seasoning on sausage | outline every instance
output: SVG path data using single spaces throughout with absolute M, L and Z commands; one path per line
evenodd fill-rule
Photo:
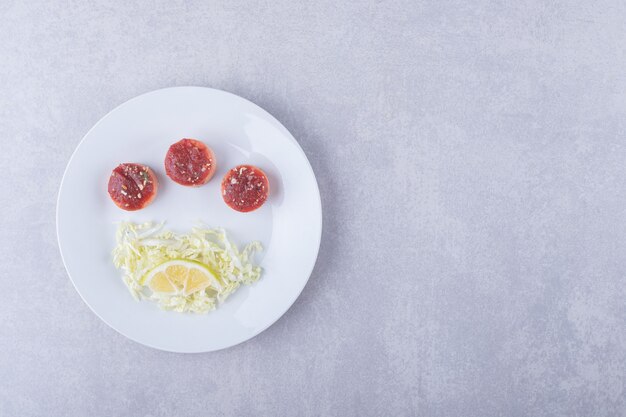
M 123 210 L 132 211 L 139 210 L 150 204 L 156 196 L 158 185 L 157 179 L 154 173 L 148 166 L 135 163 L 122 163 L 112 171 L 108 184 L 108 192 L 111 198 L 116 205 Z
M 171 145 L 166 155 L 164 164 L 166 173 L 172 180 L 179 184 L 186 186 L 199 186 L 208 182 L 216 171 L 216 160 L 213 151 L 202 142 L 194 139 L 185 138 Z
M 227 172 L 223 179 L 221 184 L 222 196 L 226 204 L 233 209 L 240 212 L 249 212 L 257 209 L 263 205 L 267 198 L 269 193 L 269 183 L 267 177 L 263 171 L 257 167 L 250 165 L 240 165 Z

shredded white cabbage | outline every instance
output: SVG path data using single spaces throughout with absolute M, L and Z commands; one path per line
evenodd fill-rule
M 250 243 L 241 251 L 229 239 L 222 228 L 193 228 L 189 234 L 176 234 L 170 231 L 163 230 L 163 223 L 149 223 L 137 224 L 129 222 L 121 222 L 116 233 L 117 244 L 113 251 L 113 264 L 123 272 L 123 280 L 133 297 L 138 300 L 147 299 L 156 301 L 161 308 L 181 312 L 206 313 L 215 309 L 218 303 L 222 302 L 242 284 L 248 285 L 259 280 L 261 273 L 261 268 L 252 264 L 254 252 L 263 250 L 261 244 L 257 241 Z M 223 287 L 219 292 L 209 288 L 187 296 L 152 293 L 147 287 L 141 284 L 142 277 L 151 270 L 161 264 L 174 259 L 184 259 L 197 261 L 206 264 L 218 275 Z

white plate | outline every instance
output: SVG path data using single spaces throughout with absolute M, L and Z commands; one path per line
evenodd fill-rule
M 196 87 L 178 87 L 154 91 L 132 99 L 113 110 L 96 124 L 85 136 L 69 161 L 60 188 L 57 207 L 57 234 L 63 261 L 74 286 L 88 306 L 109 326 L 133 340 L 158 349 L 179 352 L 205 352 L 229 347 L 251 338 L 268 327 L 284 314 L 300 294 L 314 267 L 320 243 L 322 221 L 320 195 L 313 171 L 304 153 L 287 129 L 263 109 L 240 97 L 219 90 Z M 163 311 L 150 301 L 137 302 L 131 296 L 113 265 L 110 254 L 113 247 L 116 224 L 119 220 L 144 221 L 166 221 L 166 227 L 182 233 L 199 222 L 226 228 L 238 246 L 253 240 L 261 241 L 265 249 L 257 259 L 264 271 L 261 280 L 252 286 L 242 288 L 214 311 L 204 315 L 183 314 Z M 163 161 L 169 146 L 182 138 L 195 138 L 203 141 L 215 151 L 218 171 L 208 184 L 197 188 L 182 187 L 165 176 Z M 158 195 L 152 204 L 140 211 L 126 212 L 116 207 L 107 194 L 107 183 L 111 170 L 121 162 L 138 162 L 151 166 L 159 178 Z M 270 181 L 271 193 L 265 205 L 252 213 L 238 213 L 227 207 L 220 196 L 220 181 L 228 169 L 243 162 L 257 165 L 265 171 Z

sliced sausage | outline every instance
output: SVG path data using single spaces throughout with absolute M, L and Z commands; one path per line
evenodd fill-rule
M 240 165 L 227 172 L 223 179 L 221 184 L 222 196 L 226 204 L 233 209 L 240 212 L 249 212 L 257 209 L 263 205 L 269 194 L 269 182 L 264 172 L 257 167 L 250 165 Z
M 108 192 L 111 198 L 116 205 L 123 210 L 132 211 L 139 210 L 151 203 L 156 196 L 158 185 L 157 179 L 154 173 L 148 166 L 135 163 L 122 163 L 112 171 L 108 184 Z
M 199 186 L 208 182 L 216 171 L 216 162 L 214 152 L 202 142 L 194 139 L 185 138 L 171 145 L 165 157 L 165 170 L 167 175 L 174 181 L 179 184 L 186 186 Z

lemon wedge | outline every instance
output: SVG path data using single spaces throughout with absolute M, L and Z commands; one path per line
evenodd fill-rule
M 176 259 L 161 264 L 153 269 L 144 276 L 140 283 L 148 286 L 154 293 L 169 294 L 177 294 L 182 293 L 183 296 L 187 296 L 210 287 L 217 291 L 221 290 L 222 286 L 219 280 L 215 275 L 205 264 L 195 261 L 180 259 Z

